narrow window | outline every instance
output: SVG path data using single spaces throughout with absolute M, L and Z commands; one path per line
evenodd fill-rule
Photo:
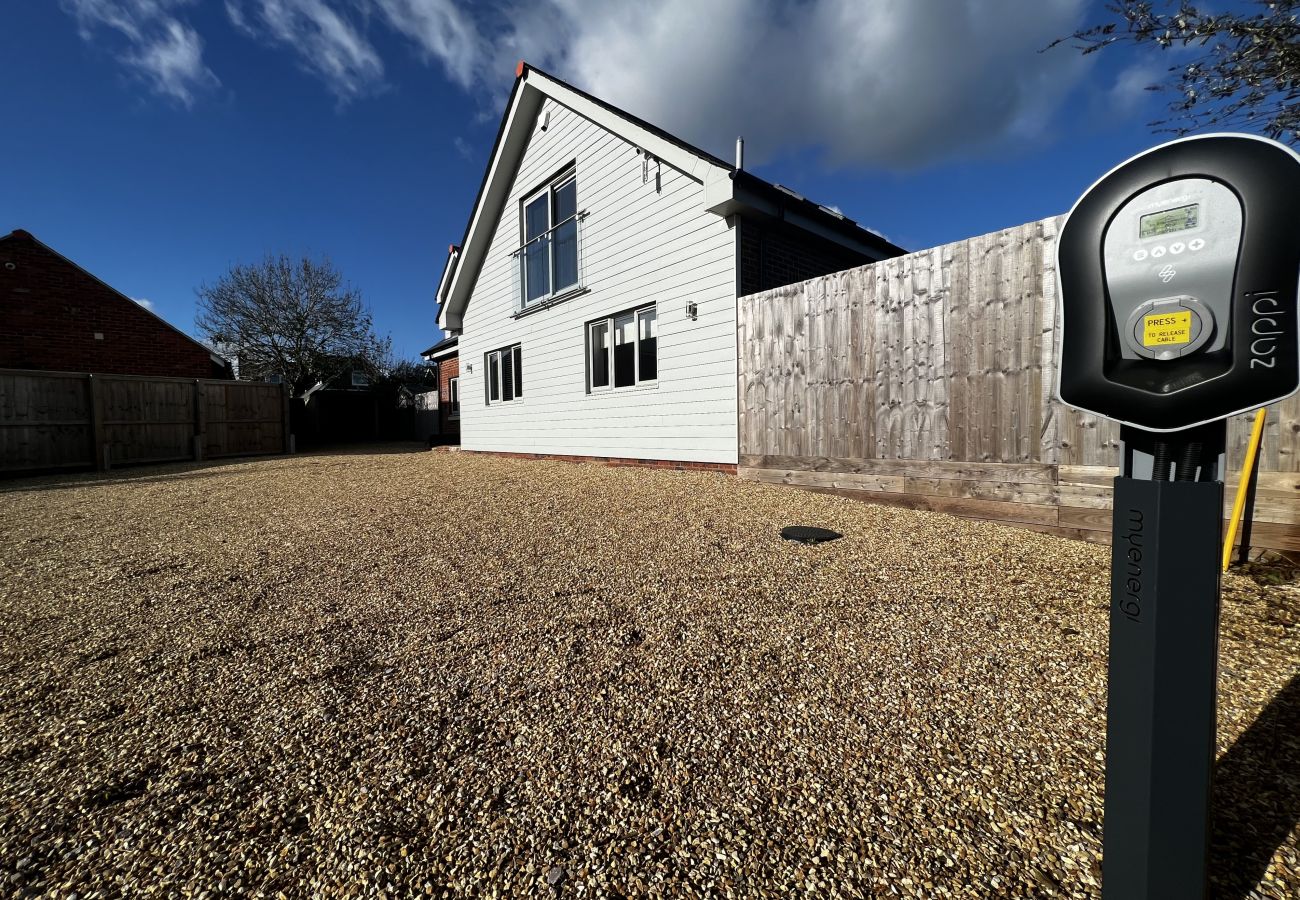
M 609 333 L 609 320 L 601 320 L 589 326 L 590 385 L 591 389 L 601 389 L 608 388 L 610 384 Z
M 550 194 L 544 193 L 525 205 L 525 248 L 523 257 L 525 302 L 531 302 L 550 294 L 550 244 L 548 207 Z
M 638 382 L 657 380 L 657 313 L 654 307 L 638 311 L 637 374 Z
M 629 313 L 614 318 L 614 388 L 631 386 L 636 382 L 635 329 L 635 316 Z
M 521 345 L 516 345 L 513 349 L 514 395 L 517 399 L 522 397 L 523 392 L 522 387 L 522 370 Z
M 515 380 L 513 375 L 514 363 L 514 354 L 510 351 L 505 351 L 500 354 L 501 366 L 502 400 L 508 402 L 515 399 Z
M 449 379 L 449 419 L 458 419 L 460 415 L 459 386 L 459 377 L 456 376 Z
M 553 240 L 553 284 L 556 292 L 578 285 L 578 230 L 576 196 L 576 179 L 570 179 L 555 189 L 553 199 L 554 203 L 553 218 L 554 225 Z
M 489 403 L 497 402 L 500 398 L 499 388 L 500 384 L 499 365 L 499 352 L 493 352 L 486 355 L 486 366 L 488 373 L 488 399 Z

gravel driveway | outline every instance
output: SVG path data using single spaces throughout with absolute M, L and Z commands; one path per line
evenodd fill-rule
M 0 894 L 220 896 L 855 897 L 1098 897 L 1108 550 L 1036 533 L 739 481 L 735 477 L 392 450 L 294 457 L 0 483 Z M 1300 606 L 1290 589 L 1226 577 L 1221 650 L 1219 824 L 1214 849 L 1221 898 L 1300 897 Z M 846 537 L 817 547 L 781 541 L 781 525 L 833 527 Z

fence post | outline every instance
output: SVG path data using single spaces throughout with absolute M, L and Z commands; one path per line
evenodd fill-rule
M 202 461 L 204 456 L 204 446 L 206 435 L 206 387 L 200 379 L 194 379 L 194 420 L 193 455 L 195 461 Z
M 94 374 L 87 374 L 89 414 L 91 428 L 92 462 L 96 471 L 104 471 L 110 467 L 109 449 L 105 443 L 104 436 L 102 401 L 99 390 L 99 383 Z
M 290 454 L 294 452 L 293 440 L 291 432 L 291 408 L 288 382 L 281 383 L 282 424 L 283 454 Z

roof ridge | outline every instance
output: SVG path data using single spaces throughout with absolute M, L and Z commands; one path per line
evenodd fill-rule
M 8 234 L 0 237 L 0 241 L 17 238 L 29 240 L 91 279 L 135 308 L 152 317 L 190 342 L 229 365 L 231 362 L 213 348 L 185 332 L 174 324 L 138 302 L 71 259 L 42 241 L 24 229 L 15 229 Z

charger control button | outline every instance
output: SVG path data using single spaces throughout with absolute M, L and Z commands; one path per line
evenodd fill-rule
M 1214 319 L 1212 311 L 1197 299 L 1186 294 L 1147 301 L 1139 306 L 1129 316 L 1124 336 L 1129 347 L 1137 356 L 1160 361 L 1174 360 L 1195 353 L 1207 343 L 1214 329 Z

